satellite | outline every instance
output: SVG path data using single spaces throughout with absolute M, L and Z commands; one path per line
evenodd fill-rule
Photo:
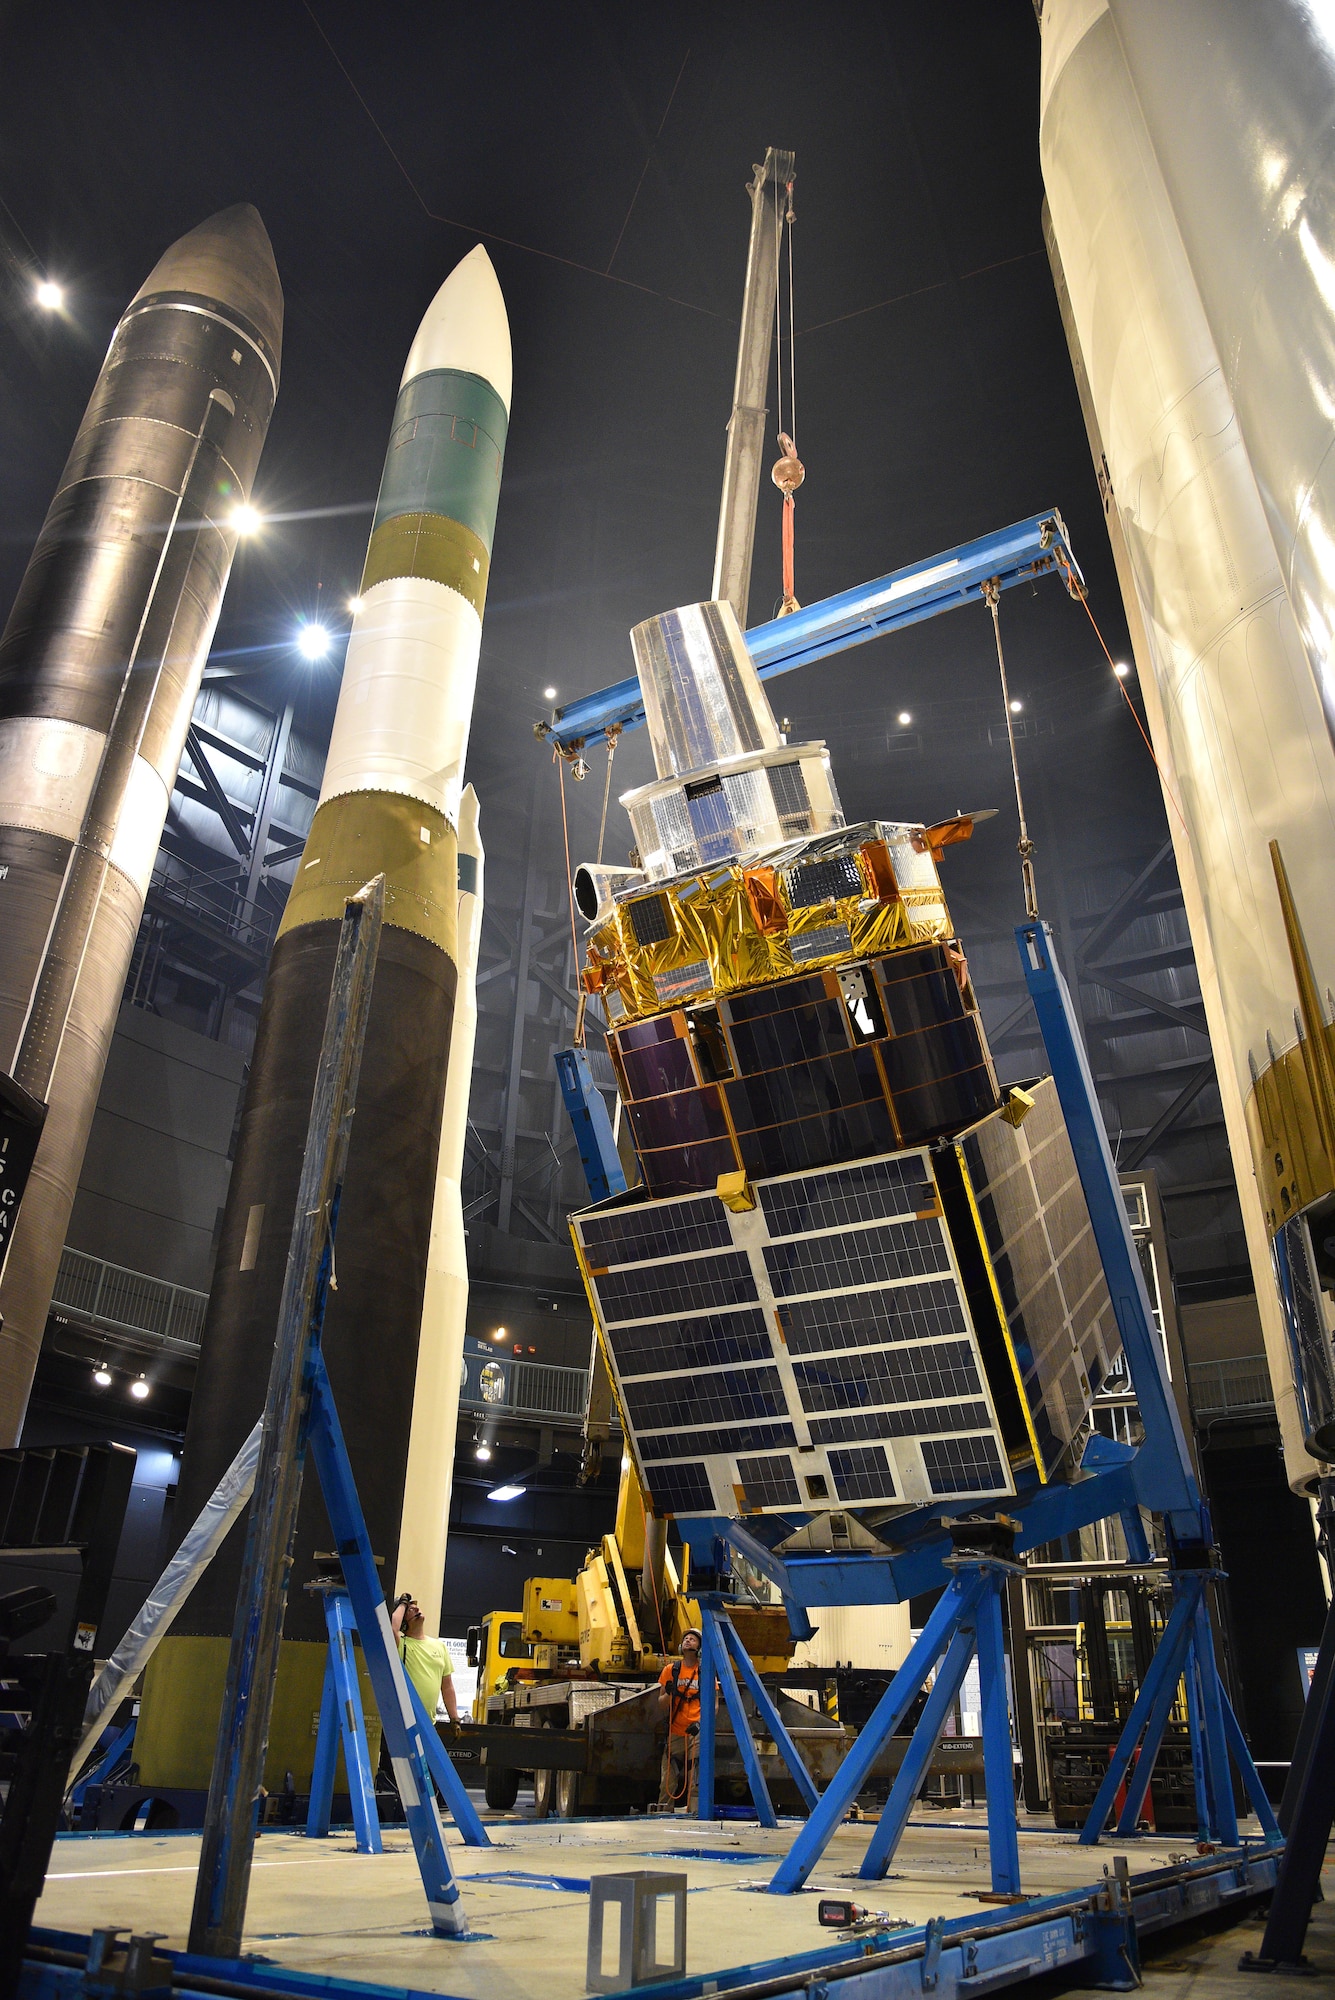
M 862 1510 L 869 1526 L 936 1501 L 1004 1502 L 1032 1466 L 1044 1481 L 1060 1472 L 1121 1349 L 1115 1317 L 1052 1080 L 999 1091 L 964 951 L 951 922 L 937 867 L 946 847 L 971 835 L 977 814 L 925 826 L 886 819 L 846 825 L 824 743 L 787 744 L 777 726 L 731 605 L 717 602 L 683 607 L 636 626 L 632 639 L 658 777 L 622 798 L 637 841 L 630 869 L 580 868 L 574 892 L 587 923 L 584 985 L 606 1010 L 608 1050 L 640 1165 L 642 1184 L 574 1215 L 571 1228 L 641 1484 L 660 1518 Z

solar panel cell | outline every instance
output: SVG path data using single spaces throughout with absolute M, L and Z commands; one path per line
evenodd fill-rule
M 627 1267 L 596 1277 L 593 1284 L 608 1323 L 737 1305 L 755 1301 L 758 1295 L 745 1252 L 734 1251 L 724 1255 L 700 1257 L 681 1263 Z

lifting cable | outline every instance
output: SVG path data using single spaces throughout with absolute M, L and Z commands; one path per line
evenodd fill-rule
M 619 737 L 622 732 L 623 724 L 613 723 L 606 726 L 605 733 L 607 744 L 607 763 L 595 866 L 602 865 L 606 826 L 611 784 L 613 760 Z
M 577 942 L 576 919 L 568 826 L 565 781 L 566 759 L 558 748 L 553 750 L 553 759 L 558 764 L 566 878 L 572 952 L 572 969 L 579 991 L 576 1011 L 575 1046 L 584 1047 L 584 1015 L 587 998 L 579 978 L 580 955 Z M 516 991 L 516 1008 L 524 1007 L 524 995 Z
M 999 614 L 1000 585 L 995 578 L 981 584 L 981 595 L 989 607 L 992 617 L 1003 699 L 1003 704 L 1017 807 L 1020 837 L 1018 841 L 1027 917 L 1034 921 L 1039 915 L 1035 874 L 1033 864 L 1035 846 L 1028 834 L 1012 717 L 1012 708 L 1000 629 Z
M 793 272 L 793 181 L 786 183 L 786 203 L 782 211 L 776 201 L 775 214 L 775 308 L 778 438 L 781 454 L 770 472 L 774 484 L 784 495 L 782 522 L 782 598 L 778 614 L 783 617 L 800 608 L 795 592 L 795 490 L 803 483 L 805 472 L 796 450 L 795 335 Z M 786 234 L 788 255 L 788 348 L 789 404 L 787 430 L 784 421 L 784 381 L 782 281 L 782 246 Z

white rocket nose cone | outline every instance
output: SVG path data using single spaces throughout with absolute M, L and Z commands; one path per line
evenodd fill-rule
M 480 243 L 458 264 L 440 288 L 427 311 L 412 342 L 401 384 L 431 369 L 453 369 L 481 376 L 496 390 L 509 414 L 512 382 L 511 336 L 503 295 L 487 252 Z

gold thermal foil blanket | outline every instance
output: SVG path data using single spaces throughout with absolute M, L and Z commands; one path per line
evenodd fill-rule
M 781 908 L 785 927 L 761 929 L 743 868 L 725 865 L 683 884 L 658 890 L 668 909 L 668 937 L 645 945 L 637 941 L 630 904 L 621 903 L 587 948 L 594 988 L 614 988 L 622 1001 L 622 1020 L 646 1016 L 705 994 L 741 990 L 849 959 L 875 956 L 950 937 L 950 919 L 939 889 L 906 888 L 891 900 L 852 896 L 792 910 L 782 892 L 767 885 L 761 909 Z
M 1335 1189 L 1335 1165 L 1328 1159 L 1322 1138 L 1309 1066 L 1310 1054 L 1304 1040 L 1282 1053 L 1258 1077 L 1244 1107 L 1269 1234 L 1274 1235 L 1299 1211 Z M 1335 1025 L 1323 1029 L 1335 1061 Z

